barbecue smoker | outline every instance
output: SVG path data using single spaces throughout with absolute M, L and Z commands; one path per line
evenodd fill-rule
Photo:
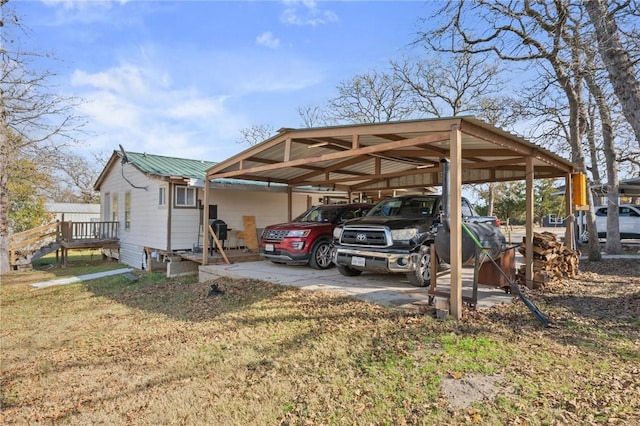
M 228 236 L 228 228 L 227 224 L 223 221 L 219 219 L 209 219 L 209 225 L 213 230 L 217 238 L 220 242 L 223 248 Z M 212 236 L 209 236 L 209 245 L 211 252 L 219 250 L 214 242 Z
M 508 247 L 504 236 L 499 228 L 482 223 L 466 223 L 462 222 L 462 260 L 464 264 L 475 260 L 473 287 L 473 293 L 471 297 L 462 296 L 462 300 L 475 307 L 478 299 L 478 285 L 482 280 L 484 270 L 484 280 L 488 281 L 481 283 L 503 288 L 507 292 L 513 292 L 520 298 L 539 321 L 546 327 L 550 327 L 551 323 L 548 316 L 541 312 L 520 290 L 518 285 L 514 283 L 515 273 L 515 246 Z M 443 217 L 437 231 L 434 247 L 436 254 L 447 263 L 450 261 L 450 210 L 449 161 L 443 158 L 442 162 L 443 186 Z M 428 292 L 430 305 L 434 302 L 435 296 L 450 297 L 450 294 L 437 290 L 435 274 Z
M 462 260 L 463 264 L 470 263 L 475 260 L 478 253 L 484 256 L 490 255 L 494 260 L 500 257 L 506 244 L 506 240 L 499 227 L 489 223 L 478 223 L 468 222 L 463 224 L 462 241 Z M 438 226 L 434 244 L 437 255 L 441 259 L 446 263 L 450 263 L 450 241 L 451 237 L 450 226 L 450 187 L 449 183 L 450 173 L 449 161 L 446 159 L 441 160 L 443 180 L 442 185 L 442 207 L 443 205 L 442 217 Z M 478 241 L 484 250 L 479 250 L 474 239 Z M 477 259 L 481 262 L 485 259 Z

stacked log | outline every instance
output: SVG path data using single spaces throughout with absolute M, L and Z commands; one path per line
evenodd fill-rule
M 564 278 L 577 276 L 579 263 L 579 252 L 568 249 L 561 240 L 559 242 L 555 233 L 547 232 L 538 233 L 534 231 L 533 246 L 533 279 L 531 283 L 527 283 L 525 277 L 526 265 L 521 265 L 518 269 L 516 276 L 516 282 L 520 285 L 525 285 L 530 288 L 538 288 L 547 286 Z M 524 243 L 517 249 L 524 257 L 526 254 L 526 249 Z

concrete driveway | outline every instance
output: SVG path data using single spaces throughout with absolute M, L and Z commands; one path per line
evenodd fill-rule
M 307 290 L 320 290 L 333 291 L 352 296 L 373 303 L 410 309 L 417 309 L 428 302 L 427 288 L 421 288 L 410 285 L 404 275 L 364 273 L 357 277 L 346 277 L 341 275 L 336 268 L 325 270 L 315 270 L 305 266 L 290 266 L 275 264 L 269 261 L 255 261 L 223 265 L 215 265 L 199 266 L 199 278 L 201 282 L 221 277 L 262 280 L 276 284 L 292 286 Z M 513 296 L 498 288 L 480 285 L 478 289 L 478 298 L 477 309 L 485 308 L 500 303 L 512 303 Z M 473 267 L 464 267 L 463 272 L 463 296 L 472 296 Z M 437 290 L 449 292 L 449 275 L 445 272 L 440 272 L 438 279 Z
M 335 291 L 374 303 L 411 309 L 418 309 L 420 305 L 428 304 L 427 288 L 412 287 L 403 274 L 384 274 L 364 273 L 357 277 L 346 277 L 341 275 L 336 268 L 325 270 L 315 270 L 305 266 L 290 266 L 275 264 L 269 261 L 255 261 L 230 264 L 199 266 L 199 280 L 205 281 L 221 277 L 262 280 L 277 284 L 293 286 L 308 290 L 322 290 Z M 479 284 L 476 308 L 480 309 L 503 303 L 512 303 L 514 295 L 506 294 L 502 289 Z M 473 288 L 473 267 L 463 267 L 463 296 L 471 297 Z M 525 232 L 525 227 L 511 227 L 505 234 L 513 243 L 521 243 Z M 439 292 L 449 293 L 450 278 L 447 272 L 438 273 L 437 287 Z M 547 231 L 556 233 L 559 238 L 563 238 L 565 229 L 561 227 L 553 228 L 536 228 L 537 232 Z M 516 255 L 516 267 L 523 261 L 520 255 Z
M 420 288 L 410 285 L 404 275 L 364 273 L 357 277 L 344 277 L 334 268 L 323 270 L 315 270 L 305 266 L 290 266 L 275 264 L 269 261 L 251 261 L 228 265 L 224 264 L 199 266 L 199 278 L 201 282 L 221 277 L 262 280 L 276 284 L 293 286 L 308 290 L 324 290 L 338 292 L 374 303 L 411 309 L 418 309 L 420 305 L 428 304 L 427 288 Z M 477 309 L 481 309 L 502 303 L 512 303 L 514 295 L 506 294 L 502 289 L 479 284 L 478 289 Z M 473 267 L 463 267 L 463 296 L 471 297 L 473 285 Z M 450 277 L 446 271 L 438 274 L 438 291 L 449 292 Z M 521 243 L 525 232 L 524 227 L 513 227 L 508 234 L 512 243 Z M 556 233 L 560 239 L 564 237 L 564 228 L 536 228 L 537 232 L 547 231 Z M 522 256 L 516 254 L 516 269 L 523 261 Z

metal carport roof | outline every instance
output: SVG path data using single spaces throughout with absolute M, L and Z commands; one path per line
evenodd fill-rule
M 234 178 L 286 184 L 293 187 L 307 185 L 357 192 L 391 189 L 430 187 L 442 184 L 440 160 L 449 157 L 452 125 L 461 130 L 462 178 L 464 184 L 525 179 L 527 157 L 531 157 L 536 178 L 563 177 L 574 170 L 572 163 L 541 147 L 472 117 L 447 118 L 301 129 L 281 129 L 277 135 L 209 168 L 206 175 L 209 180 L 219 178 Z

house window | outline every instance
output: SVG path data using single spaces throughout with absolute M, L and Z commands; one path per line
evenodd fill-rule
M 115 193 L 112 196 L 112 221 L 117 222 L 118 220 L 118 195 L 119 194 Z
M 176 186 L 176 190 L 175 205 L 178 207 L 195 207 L 196 203 L 196 189 L 192 187 L 180 186 Z
M 125 229 L 130 229 L 131 227 L 131 192 L 129 191 L 125 193 L 124 207 L 125 219 Z
M 159 188 L 159 192 L 158 205 L 161 206 L 165 206 L 167 202 L 166 197 L 166 186 L 160 186 Z

